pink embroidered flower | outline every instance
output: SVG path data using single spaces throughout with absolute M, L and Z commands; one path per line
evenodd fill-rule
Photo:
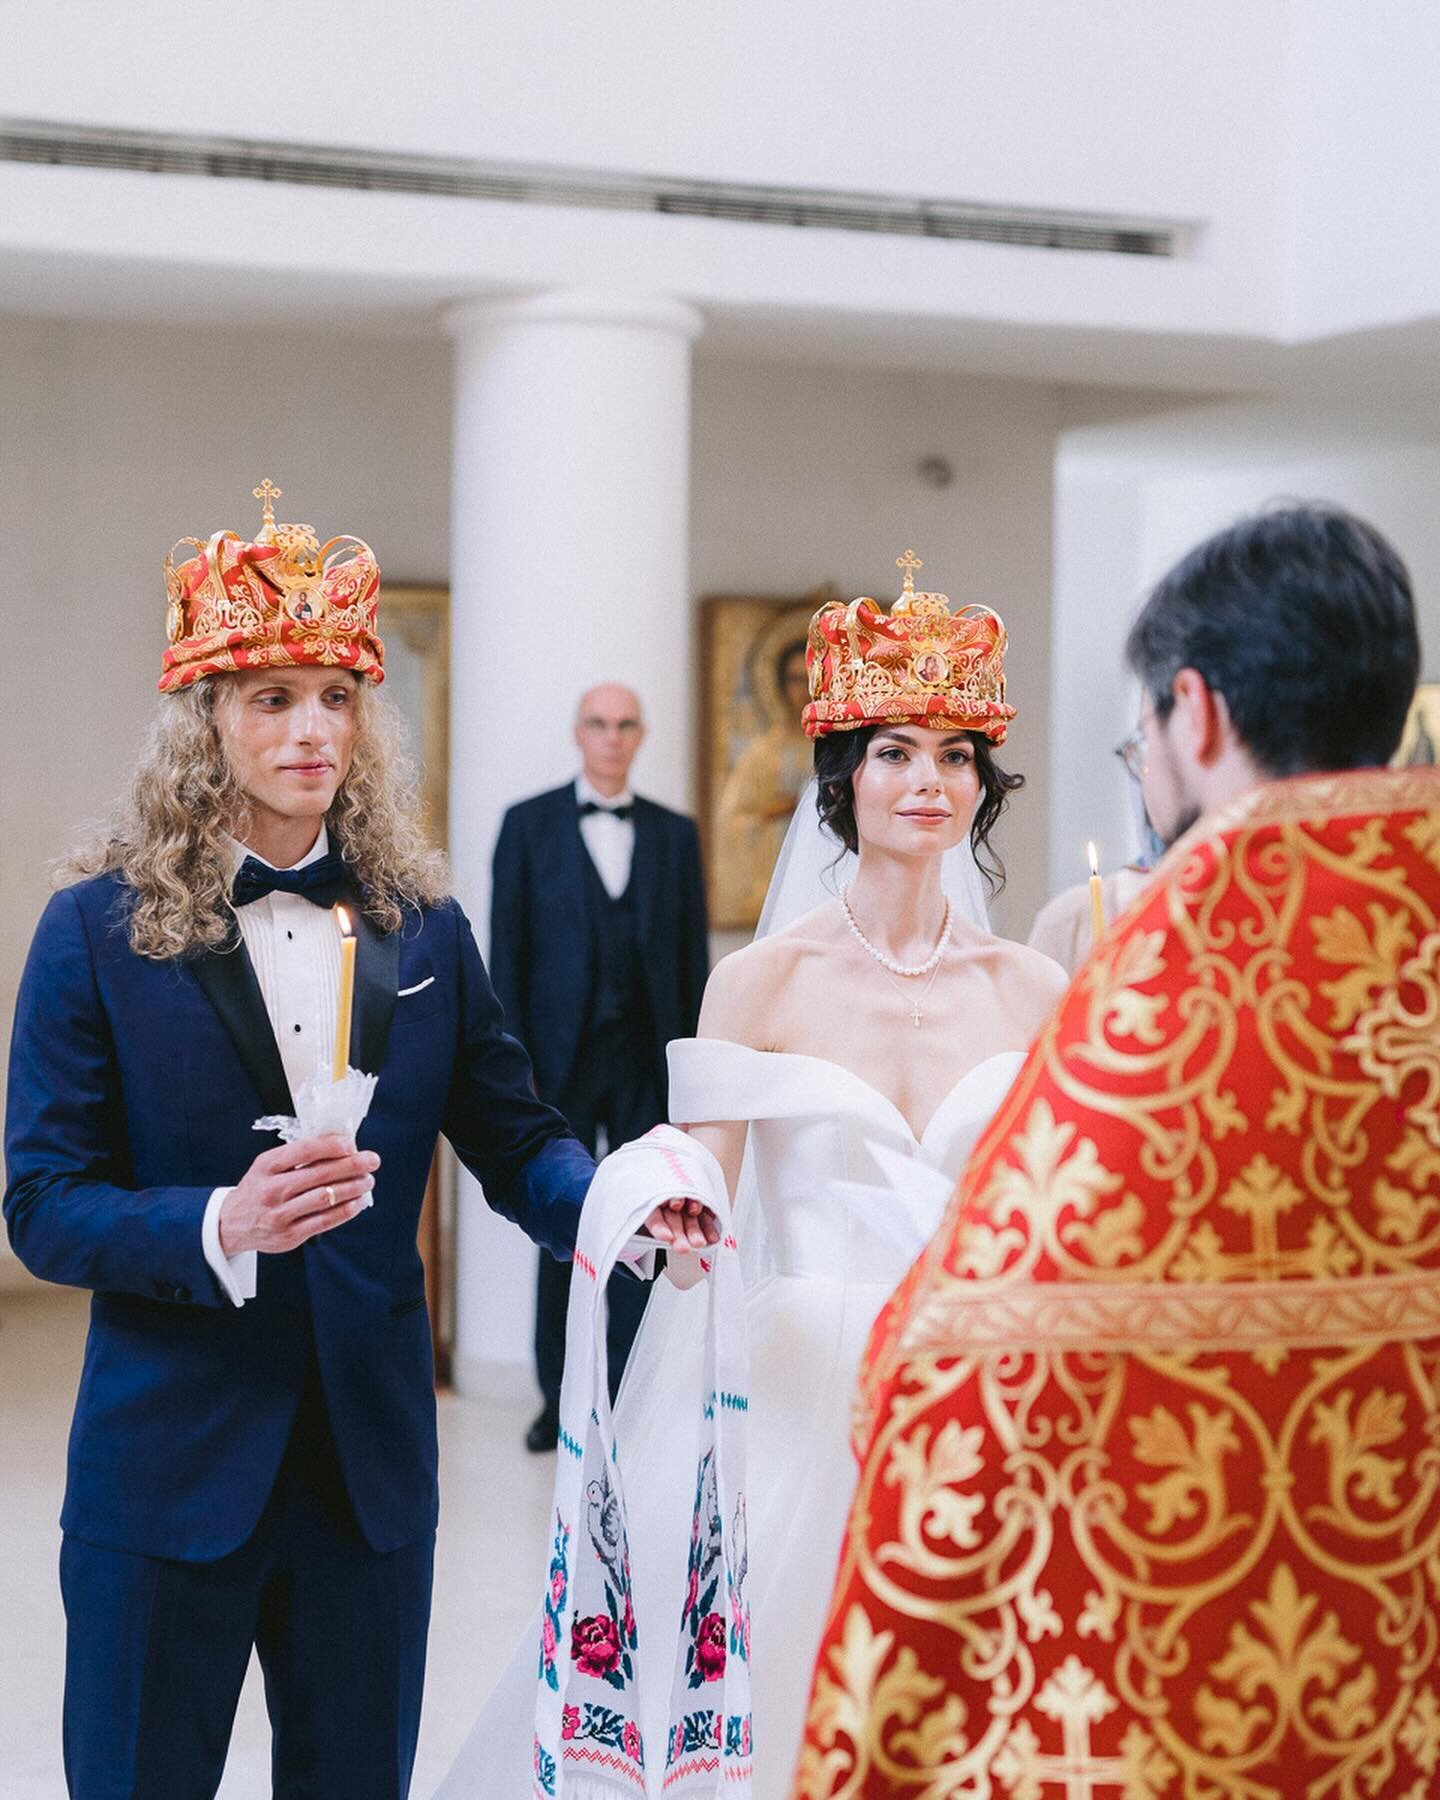
M 690 1568 L 689 1583 L 684 1611 L 687 1616 L 693 1612 L 698 1604 L 699 1573 L 698 1564 Z
M 555 1624 L 550 1614 L 546 1611 L 542 1624 L 542 1647 L 544 1656 L 547 1662 L 553 1662 L 557 1647 Z
M 579 1727 L 580 1715 L 577 1706 L 567 1705 L 563 1707 L 561 1736 L 564 1741 L 573 1739 Z
M 627 1722 L 624 1726 L 622 1735 L 624 1751 L 633 1761 L 639 1762 L 641 1758 L 641 1751 L 642 1747 L 640 1734 L 637 1726 L 632 1722 Z
M 575 1620 L 572 1631 L 572 1656 L 583 1673 L 601 1678 L 614 1670 L 620 1661 L 621 1648 L 616 1623 L 605 1614 Z
M 722 1678 L 726 1667 L 727 1650 L 726 1646 L 727 1630 L 723 1615 L 710 1613 L 701 1621 L 696 1640 L 696 1662 L 704 1680 L 708 1682 Z
M 751 1752 L 751 1719 L 748 1714 L 742 1722 L 741 1737 L 741 1755 L 748 1757 Z
M 627 1591 L 624 1601 L 623 1628 L 627 1641 L 635 1639 L 636 1631 L 636 1623 L 631 1596 Z
M 552 1575 L 550 1589 L 551 1600 L 557 1608 L 563 1604 L 566 1591 L 566 1579 L 564 1569 L 557 1568 Z

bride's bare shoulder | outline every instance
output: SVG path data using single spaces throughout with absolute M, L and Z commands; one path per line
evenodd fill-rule
M 1056 1004 L 1069 986 L 1069 976 L 1063 968 L 1044 953 L 1016 941 L 997 937 L 992 940 L 997 977 L 1016 1003 L 1034 1011 L 1043 1019 Z
M 801 962 L 818 953 L 826 953 L 837 940 L 830 914 L 836 910 L 832 901 L 805 915 L 782 930 L 728 954 L 714 967 L 707 982 L 697 1034 L 765 1047 L 777 989 L 793 975 Z

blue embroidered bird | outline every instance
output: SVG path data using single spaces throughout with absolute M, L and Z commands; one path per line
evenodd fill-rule
M 595 1551 L 610 1572 L 617 1587 L 623 1591 L 628 1584 L 624 1572 L 626 1550 L 620 1505 L 612 1487 L 607 1467 L 600 1480 L 587 1484 L 587 1526 Z

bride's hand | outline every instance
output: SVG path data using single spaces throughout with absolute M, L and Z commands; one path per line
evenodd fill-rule
M 664 1202 L 653 1210 L 642 1227 L 643 1232 L 675 1254 L 682 1255 L 712 1246 L 719 1241 L 720 1233 L 714 1214 L 697 1199 L 674 1198 Z

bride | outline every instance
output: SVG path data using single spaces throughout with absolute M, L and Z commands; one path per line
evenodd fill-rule
M 915 594 L 908 552 L 904 593 L 888 615 L 871 599 L 822 607 L 809 630 L 807 731 L 815 740 L 815 781 L 785 845 L 757 942 L 721 961 L 709 979 L 697 1037 L 670 1045 L 671 1115 L 717 1157 L 737 1205 L 750 1343 L 747 1588 L 751 1609 L 755 1796 L 775 1800 L 790 1792 L 813 1666 L 855 1479 L 847 1429 L 859 1361 L 874 1317 L 936 1227 L 951 1187 L 1067 980 L 1048 958 L 989 933 L 976 866 L 998 878 L 989 835 L 1020 778 L 1004 773 L 992 755 L 1015 711 L 1004 702 L 1004 625 L 986 608 L 951 611 L 944 595 Z M 701 1278 L 697 1258 L 680 1249 L 648 1310 L 614 1415 L 629 1508 L 636 1610 L 650 1632 L 673 1631 L 680 1616 L 695 1457 L 693 1407 L 678 1398 L 697 1391 L 699 1346 L 690 1286 Z M 529 1791 L 535 1652 L 528 1636 L 441 1790 L 441 1799 L 517 1800 Z M 646 1742 L 655 1742 L 667 1694 L 645 1693 Z

